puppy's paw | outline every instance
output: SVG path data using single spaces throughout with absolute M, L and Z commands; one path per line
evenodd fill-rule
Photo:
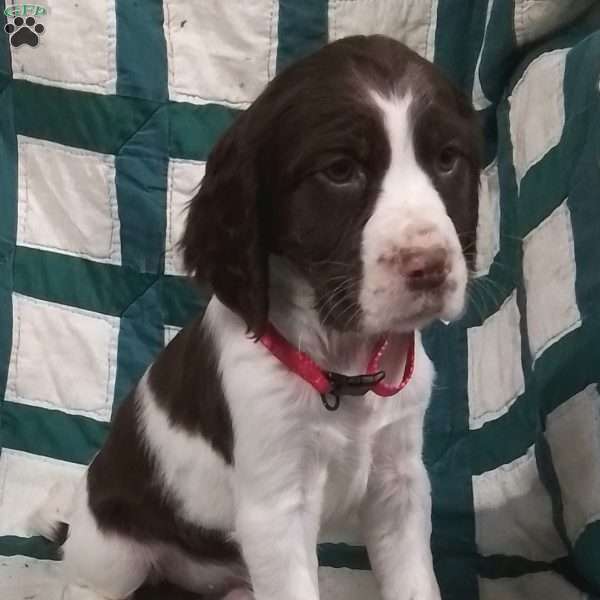
M 407 568 L 402 570 L 402 574 L 398 573 L 398 577 L 391 586 L 382 585 L 383 598 L 386 600 L 441 600 L 441 597 L 438 584 L 433 571 L 427 570 L 420 566 L 416 566 L 411 569 Z
M 431 578 L 417 582 L 412 582 L 408 589 L 408 593 L 405 595 L 401 595 L 402 600 L 442 600 L 437 582 L 434 576 L 432 581 Z
M 63 593 L 63 600 L 114 600 L 87 588 L 72 584 L 67 585 Z
M 246 588 L 236 588 L 227 593 L 223 600 L 254 600 L 254 596 L 252 592 Z

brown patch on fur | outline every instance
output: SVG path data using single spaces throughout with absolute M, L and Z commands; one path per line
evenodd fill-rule
M 115 418 L 105 444 L 90 466 L 87 479 L 90 508 L 102 530 L 116 532 L 142 542 L 160 542 L 174 544 L 195 557 L 218 562 L 240 562 L 241 558 L 238 546 L 230 540 L 227 532 L 203 528 L 182 518 L 176 501 L 165 492 L 162 479 L 148 450 L 139 423 L 139 407 L 135 389 L 121 406 Z M 230 417 L 220 386 L 212 345 L 197 322 L 184 330 L 162 354 L 152 369 L 149 381 L 155 392 L 159 406 L 167 410 L 173 425 L 201 435 L 210 441 L 215 449 L 231 460 L 233 442 Z

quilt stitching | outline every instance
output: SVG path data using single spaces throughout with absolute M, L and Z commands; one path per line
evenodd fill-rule
M 167 38 L 168 56 L 167 61 L 167 65 L 169 76 L 169 88 L 174 91 L 178 99 L 182 99 L 201 104 L 209 104 L 214 103 L 233 108 L 245 108 L 249 106 L 251 102 L 246 100 L 233 100 L 226 98 L 216 97 L 212 97 L 195 93 L 180 87 L 176 82 L 176 77 L 175 66 L 173 58 L 175 54 L 171 31 L 171 14 L 169 4 L 171 0 L 165 0 L 164 5 L 166 14 L 165 23 L 165 34 Z M 269 41 L 266 64 L 264 66 L 268 81 L 270 79 L 271 63 L 272 41 L 274 9 L 274 5 L 277 0 L 273 0 L 268 16 L 269 22 Z
M 484 411 L 475 415 L 470 414 L 469 419 L 469 425 L 472 430 L 478 429 L 482 427 L 487 423 L 492 421 L 506 414 L 519 398 L 525 391 L 525 381 L 523 376 L 523 380 L 514 394 L 500 406 L 497 409 Z M 511 302 L 516 301 L 516 292 L 514 292 L 508 297 L 491 317 L 498 315 Z M 469 374 L 478 372 L 475 367 L 473 354 L 469 350 L 468 355 L 468 368 Z M 476 328 L 482 327 L 485 323 Z
M 119 225 L 118 210 L 115 186 L 115 172 L 114 157 L 100 153 L 79 149 L 41 140 L 33 141 L 33 137 L 25 140 L 25 136 L 19 136 L 19 147 L 24 149 L 23 154 L 25 158 L 23 173 L 25 192 L 20 208 L 24 209 L 23 219 L 19 227 L 20 235 L 18 239 L 22 245 L 40 249 L 51 249 L 65 254 L 102 262 L 120 263 L 120 253 L 118 241 Z M 64 154 L 85 157 L 98 157 L 112 175 L 106 177 L 105 182 L 107 186 L 107 196 L 109 203 L 111 222 L 111 230 L 108 242 L 108 254 L 101 254 L 97 255 L 71 249 L 64 248 L 50 244 L 42 244 L 27 238 L 27 224 L 30 211 L 29 192 L 28 159 L 27 146 L 36 146 L 53 150 Z
M 111 60 L 111 50 L 116 49 L 116 18 L 114 1 L 103 0 L 105 5 L 107 19 L 105 31 L 106 35 L 105 54 L 105 67 L 106 77 L 96 82 L 84 82 L 76 80 L 71 80 L 47 77 L 16 71 L 13 73 L 13 77 L 37 83 L 48 84 L 59 84 L 65 88 L 81 89 L 103 93 L 114 93 L 114 89 L 116 82 L 116 65 Z M 113 51 L 112 56 L 117 59 Z
M 553 335 L 532 354 L 533 362 L 532 368 L 534 369 L 538 360 L 544 352 L 567 334 L 579 328 L 582 324 L 582 318 L 578 307 L 576 305 L 578 317 L 574 319 L 571 323 L 566 324 L 561 330 Z M 566 199 L 556 208 L 535 228 L 528 233 L 523 239 L 523 246 L 524 252 L 535 235 L 544 230 L 552 225 L 555 219 L 559 218 L 561 209 L 564 205 L 568 211 L 566 204 Z M 568 242 L 568 247 L 570 254 L 569 261 L 575 269 L 574 278 L 576 282 L 576 261 L 574 251 L 574 240 L 572 227 L 569 227 L 568 223 L 563 220 L 564 229 Z
M 114 383 L 114 372 L 117 365 L 113 365 L 113 352 L 115 343 L 114 339 L 118 330 L 118 325 L 114 323 L 112 319 L 99 313 L 55 303 L 48 302 L 14 293 L 15 297 L 19 299 L 15 304 L 16 309 L 14 318 L 16 323 L 17 341 L 13 346 L 14 350 L 14 368 L 13 389 L 14 397 L 26 404 L 35 404 L 72 414 L 84 414 L 103 415 L 108 411 L 109 416 L 112 402 L 110 391 Z M 108 323 L 111 327 L 111 338 L 109 344 L 111 348 L 107 358 L 107 377 L 104 406 L 93 410 L 58 406 L 44 398 L 26 397 L 19 394 L 17 387 L 19 367 L 21 334 L 21 318 L 19 302 L 27 302 L 44 306 L 50 306 L 58 310 L 101 320 Z
M 559 143 L 563 135 L 564 127 L 561 127 L 559 131 L 558 129 L 549 140 L 546 140 L 546 146 L 531 157 L 518 169 L 522 172 L 522 176 L 517 178 L 518 183 L 520 188 L 520 183 L 530 169 L 536 164 L 553 148 Z M 569 49 L 560 48 L 542 54 L 532 61 L 527 67 L 519 80 L 513 89 L 509 98 L 509 103 L 525 83 L 529 72 L 535 68 L 535 66 L 544 60 L 544 58 L 558 54 L 568 53 Z M 553 98 L 560 97 L 562 100 L 562 91 L 558 90 Z
M 174 240 L 174 233 L 173 229 L 174 219 L 174 204 L 173 200 L 174 192 L 174 178 L 173 173 L 174 169 L 173 165 L 180 164 L 195 164 L 199 166 L 206 163 L 202 161 L 176 159 L 169 159 L 168 176 L 168 188 L 167 192 L 168 196 L 168 226 L 166 239 L 165 256 L 165 266 L 171 274 L 184 274 L 176 265 L 177 241 Z M 198 189 L 202 182 L 198 182 Z M 193 192 L 195 194 L 197 190 Z

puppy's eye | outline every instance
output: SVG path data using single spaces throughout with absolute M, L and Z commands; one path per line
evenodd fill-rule
M 447 146 L 442 148 L 436 158 L 436 167 L 439 172 L 443 174 L 450 174 L 455 171 L 462 157 L 462 156 L 459 150 L 453 146 Z
M 356 179 L 359 174 L 359 167 L 351 158 L 340 158 L 329 164 L 326 168 L 322 170 L 323 175 L 331 182 L 337 185 L 342 185 L 350 183 Z

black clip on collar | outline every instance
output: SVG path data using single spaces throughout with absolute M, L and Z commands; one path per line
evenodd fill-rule
M 330 391 L 321 395 L 322 402 L 327 410 L 331 411 L 335 411 L 339 408 L 340 402 L 340 396 L 344 395 L 357 396 L 361 396 L 371 390 L 374 386 L 385 378 L 385 371 L 379 371 L 375 373 L 352 376 L 348 376 L 333 372 L 327 372 L 327 377 L 331 383 L 331 387 Z M 331 395 L 331 399 L 327 398 Z

